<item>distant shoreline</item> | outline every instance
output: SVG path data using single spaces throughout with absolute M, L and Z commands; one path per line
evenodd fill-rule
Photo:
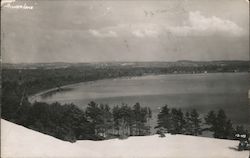
M 209 72 L 205 73 L 178 73 L 160 74 L 147 74 L 140 76 L 126 76 L 113 78 L 97 79 L 99 80 L 81 82 L 60 86 L 60 88 L 63 92 L 66 88 L 72 88 L 78 85 L 85 84 L 89 84 L 94 83 L 100 81 L 110 80 L 123 79 L 131 79 L 141 77 L 139 78 L 143 77 L 158 76 L 175 75 L 191 75 L 206 74 L 210 74 L 227 73 L 225 74 L 233 73 L 231 74 L 238 73 L 250 73 L 248 72 Z M 57 88 L 53 88 L 41 91 L 32 95 L 28 96 L 28 100 L 32 103 L 33 103 L 37 100 L 35 98 L 46 94 L 52 92 L 60 91 L 58 86 Z

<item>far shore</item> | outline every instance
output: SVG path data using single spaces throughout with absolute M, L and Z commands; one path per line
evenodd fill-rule
M 84 84 L 89 84 L 94 83 L 98 81 L 114 80 L 119 79 L 134 79 L 144 77 L 160 76 L 173 75 L 177 75 L 200 74 L 210 74 L 215 73 L 213 74 L 220 73 L 249 73 L 247 72 L 204 72 L 200 73 L 179 73 L 161 74 L 146 74 L 139 76 L 126 76 L 114 78 L 107 78 L 101 79 L 90 81 L 84 81 L 76 83 L 69 84 L 61 86 L 60 87 L 60 88 L 62 91 L 67 88 L 73 88 L 79 85 Z M 48 90 L 43 90 L 39 92 L 32 95 L 28 96 L 28 100 L 32 103 L 33 103 L 37 100 L 34 99 L 36 98 L 43 95 L 54 91 L 58 91 L 59 89 L 57 86 L 56 88 L 46 89 Z

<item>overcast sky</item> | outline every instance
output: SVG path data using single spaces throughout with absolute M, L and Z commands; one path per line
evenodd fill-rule
M 21 62 L 87 62 L 110 61 L 165 61 L 188 60 L 249 60 L 249 3 L 245 0 L 157 0 L 159 1 L 143 0 L 134 1 L 126 0 L 121 1 L 117 0 L 106 1 L 104 0 L 97 0 L 93 1 L 89 0 L 42 0 L 32 1 L 4 0 L 1 4 L 1 14 L 2 62 Z

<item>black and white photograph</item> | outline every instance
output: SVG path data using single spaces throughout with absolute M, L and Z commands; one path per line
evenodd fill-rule
M 250 158 L 250 75 L 249 22 L 249 0 L 1 0 L 1 93 L 1 158 Z

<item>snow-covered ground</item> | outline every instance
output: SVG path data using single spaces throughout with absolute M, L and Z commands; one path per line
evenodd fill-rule
M 159 157 L 162 158 L 248 158 L 249 152 L 247 151 L 237 151 L 238 141 L 225 140 L 190 136 L 180 135 L 171 135 L 167 134 L 165 138 L 161 138 L 157 135 L 138 137 L 133 137 L 123 140 L 116 139 L 101 141 L 90 141 L 86 140 L 73 143 L 66 142 L 44 134 L 40 133 L 1 119 L 1 157 L 16 158 L 38 158 L 52 157 L 69 158 L 80 158 L 103 157 L 112 158 L 110 157 L 123 158 L 146 158 L 150 157 L 155 158 Z

